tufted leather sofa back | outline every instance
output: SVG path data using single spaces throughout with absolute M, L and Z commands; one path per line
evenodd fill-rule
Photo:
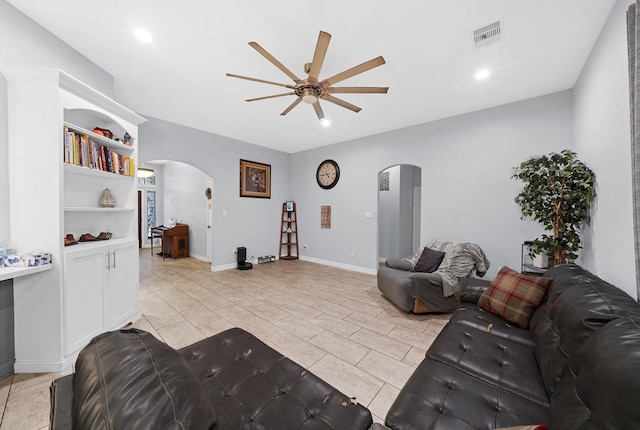
M 76 363 L 73 406 L 75 428 L 84 429 L 213 429 L 216 422 L 216 414 L 207 392 L 189 365 L 178 352 L 146 332 L 134 329 L 104 333 L 96 337 L 81 352 Z
M 640 409 L 638 405 L 640 386 L 640 330 L 637 321 L 628 318 L 619 318 L 607 324 L 592 335 L 568 362 L 552 397 L 551 418 L 550 429 L 635 429 L 640 421 Z
M 554 393 L 561 379 L 566 365 L 589 338 L 597 331 L 610 322 L 624 316 L 640 318 L 640 305 L 623 291 L 576 265 L 570 264 L 557 266 L 547 271 L 545 275 L 555 278 L 549 289 L 547 301 L 533 313 L 531 321 L 531 332 L 535 347 L 535 353 L 545 387 L 549 396 Z

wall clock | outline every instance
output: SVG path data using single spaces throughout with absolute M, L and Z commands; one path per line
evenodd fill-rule
M 333 160 L 325 160 L 319 164 L 316 174 L 316 179 L 319 186 L 324 189 L 330 189 L 334 187 L 337 183 L 340 176 L 340 172 L 338 164 Z

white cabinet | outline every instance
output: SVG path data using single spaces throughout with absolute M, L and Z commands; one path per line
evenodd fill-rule
M 65 353 L 71 354 L 86 345 L 91 338 L 104 331 L 116 329 L 133 319 L 139 319 L 139 301 L 137 284 L 138 274 L 138 247 L 137 240 L 124 239 L 74 248 L 65 253 L 64 274 L 64 311 Z
M 65 371 L 73 364 L 80 349 L 96 334 L 122 326 L 139 318 L 137 230 L 138 215 L 136 170 L 138 126 L 145 119 L 60 70 L 9 66 L 0 66 L 7 83 L 8 142 L 10 239 L 21 251 L 42 250 L 52 253 L 54 265 L 52 270 L 14 280 L 14 310 L 16 359 L 14 369 L 16 373 Z M 86 139 L 81 160 L 70 158 L 69 147 L 65 145 L 65 130 L 71 130 Z M 77 239 L 85 232 L 97 237 L 102 232 L 112 233 L 111 239 L 97 242 L 87 242 L 65 247 L 63 238 L 70 233 Z M 102 208 L 98 203 L 100 193 L 108 187 L 118 202 L 114 208 Z M 98 129 L 110 130 L 113 136 L 106 132 L 94 133 Z
M 66 253 L 64 267 L 64 306 L 65 354 L 71 354 L 81 348 L 89 342 L 91 338 L 103 332 L 105 315 L 104 308 L 104 297 L 107 283 L 105 279 L 107 271 L 105 266 L 107 258 L 104 247 L 90 247 L 73 252 Z
M 105 311 L 105 326 L 113 328 L 126 324 L 132 317 L 137 314 L 136 319 L 140 319 L 139 308 L 139 296 L 138 289 L 139 263 L 138 239 L 125 241 L 117 245 L 112 245 L 108 251 L 108 283 L 107 295 L 105 299 L 106 310 Z

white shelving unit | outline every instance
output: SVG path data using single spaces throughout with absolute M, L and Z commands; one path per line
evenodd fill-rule
M 14 279 L 14 296 L 16 373 L 46 372 L 62 372 L 72 366 L 79 351 L 96 334 L 121 327 L 140 318 L 137 237 L 137 178 L 64 163 L 64 126 L 84 135 L 120 155 L 137 161 L 138 126 L 145 120 L 133 112 L 60 70 L 6 66 L 1 66 L 0 71 L 7 80 L 9 147 L 10 229 L 11 239 L 23 252 L 37 249 L 53 253 L 53 269 Z M 98 237 L 100 232 L 112 232 L 111 240 L 79 243 L 65 248 L 63 238 L 72 233 L 76 239 L 86 232 Z M 113 208 L 101 208 L 98 203 L 100 193 L 109 187 L 118 204 Z M 126 131 L 131 137 L 129 145 L 92 132 L 95 126 L 113 131 L 114 137 L 123 138 Z

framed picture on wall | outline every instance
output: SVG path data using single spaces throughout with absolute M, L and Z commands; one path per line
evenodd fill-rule
M 321 208 L 321 228 L 325 229 L 330 229 L 331 227 L 331 206 L 327 205 L 322 205 Z
M 240 159 L 240 197 L 270 198 L 271 192 L 270 185 L 271 179 L 270 175 L 271 169 L 271 165 Z

